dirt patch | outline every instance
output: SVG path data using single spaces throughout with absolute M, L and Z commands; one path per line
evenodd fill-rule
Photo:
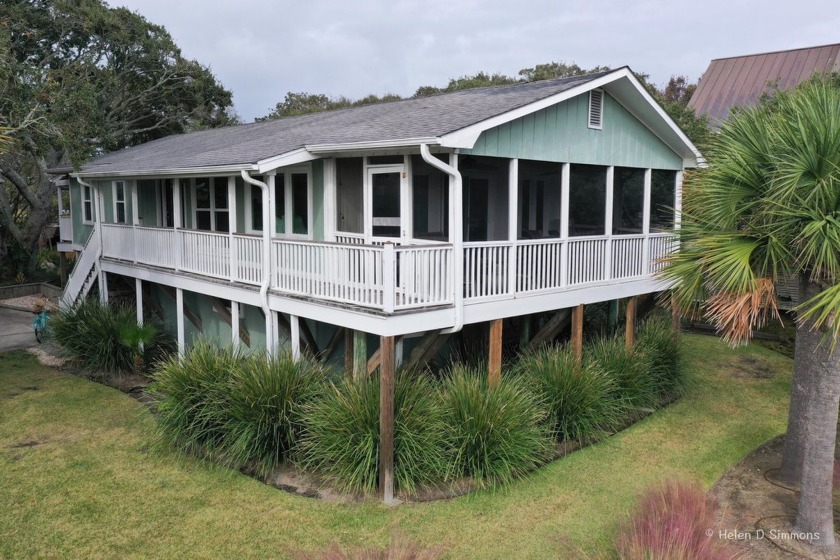
M 16 443 L 9 446 L 10 449 L 18 449 L 32 447 L 36 446 L 41 445 L 42 442 L 30 439 L 26 439 Z
M 27 310 L 38 313 L 41 309 L 45 309 L 49 312 L 56 311 L 59 307 L 58 297 L 48 299 L 45 295 L 36 294 L 9 299 L 5 299 L 0 302 L 4 305 L 14 309 Z
M 732 377 L 742 379 L 771 379 L 777 374 L 777 370 L 771 367 L 767 362 L 753 357 L 745 356 L 739 356 L 734 361 L 731 367 Z
M 720 505 L 719 526 L 714 530 L 720 538 L 737 542 L 744 552 L 743 558 L 765 560 L 784 560 L 805 558 L 819 560 L 840 559 L 840 554 L 826 555 L 816 553 L 797 539 L 791 525 L 797 506 L 798 492 L 779 483 L 775 478 L 781 460 L 784 443 L 784 435 L 767 442 L 730 470 L 717 482 L 710 492 Z M 840 519 L 836 509 L 840 501 L 839 496 L 835 492 L 835 525 Z

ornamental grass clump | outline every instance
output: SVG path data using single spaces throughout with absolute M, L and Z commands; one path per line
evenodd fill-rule
M 658 386 L 647 360 L 647 355 L 636 348 L 626 348 L 625 341 L 621 336 L 610 336 L 593 341 L 584 351 L 590 366 L 601 374 L 614 380 L 617 387 L 617 401 L 627 407 L 628 412 L 635 409 L 655 409 L 660 403 L 660 394 Z
M 726 541 L 719 538 L 716 517 L 717 506 L 699 485 L 675 481 L 666 481 L 661 486 L 653 488 L 639 498 L 636 510 L 620 531 L 616 544 L 618 555 L 623 560 L 728 560 L 742 556 L 741 552 Z
M 471 477 L 481 486 L 507 483 L 530 472 L 547 460 L 551 450 L 551 440 L 544 424 L 546 414 L 537 399 L 522 379 L 504 376 L 498 385 L 489 386 L 485 369 L 472 370 L 457 364 L 451 370 L 442 385 L 443 416 L 445 421 L 449 463 L 447 473 L 449 478 Z
M 142 370 L 172 354 L 175 349 L 174 339 L 166 333 L 161 323 L 153 318 L 147 320 L 143 326 L 137 324 L 135 309 L 128 306 L 105 304 L 89 299 L 69 308 L 56 311 L 50 322 L 50 329 L 57 344 L 79 364 L 81 368 L 92 373 L 113 374 L 120 375 Z
M 669 318 L 656 314 L 649 317 L 639 325 L 637 347 L 643 356 L 643 360 L 648 368 L 651 380 L 655 383 L 660 399 L 670 399 L 684 394 L 686 387 L 686 381 L 681 363 L 681 341 L 679 333 L 675 331 Z
M 180 360 L 173 358 L 160 365 L 154 375 L 152 393 L 157 399 L 157 429 L 160 441 L 189 453 L 199 454 L 234 468 L 250 468 L 263 477 L 293 453 L 302 430 L 301 411 L 321 390 L 329 373 L 322 365 L 306 360 L 294 361 L 288 352 L 271 358 L 259 353 L 244 356 L 229 347 L 218 348 L 205 341 L 200 341 Z
M 340 488 L 346 491 L 362 493 L 375 491 L 378 482 L 380 389 L 379 378 L 374 376 L 355 380 L 347 378 L 336 384 L 330 384 L 321 396 L 306 407 L 303 416 L 304 432 L 300 447 L 300 464 L 329 478 Z M 394 393 L 394 476 L 396 489 L 413 495 L 419 484 L 440 482 L 444 474 L 443 437 L 444 429 L 439 398 L 433 381 L 420 374 L 401 370 L 396 377 Z
M 556 440 L 572 440 L 580 442 L 599 438 L 614 430 L 624 419 L 626 409 L 617 398 L 617 381 L 589 363 L 577 364 L 569 346 L 558 347 L 546 347 L 523 354 L 514 366 L 514 374 L 523 379 L 531 386 L 547 412 L 546 421 L 550 431 Z

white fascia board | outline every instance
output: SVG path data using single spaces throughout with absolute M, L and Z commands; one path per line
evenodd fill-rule
M 436 137 L 420 137 L 414 138 L 368 141 L 348 143 L 316 144 L 308 145 L 304 148 L 309 152 L 315 154 L 324 154 L 341 152 L 401 148 L 407 147 L 418 146 L 421 144 L 440 144 L 440 139 Z
M 154 170 L 129 170 L 125 171 L 77 172 L 69 174 L 75 178 L 100 179 L 127 177 L 134 178 L 186 177 L 193 176 L 199 176 L 203 177 L 212 176 L 221 176 L 238 175 L 241 170 L 250 171 L 256 171 L 258 167 L 254 164 L 237 164 L 239 165 L 221 166 L 210 166 L 183 168 L 177 168 Z
M 296 150 L 268 158 L 257 162 L 256 167 L 256 171 L 260 174 L 282 167 L 286 167 L 319 159 L 319 157 L 309 151 L 305 148 L 301 148 Z

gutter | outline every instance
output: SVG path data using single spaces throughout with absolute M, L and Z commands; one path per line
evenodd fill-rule
M 106 178 L 119 177 L 142 178 L 178 177 L 199 176 L 203 177 L 224 176 L 243 171 L 258 171 L 256 164 L 239 164 L 241 165 L 217 166 L 209 166 L 186 168 L 178 168 L 151 170 L 95 171 L 81 171 L 69 174 L 73 177 L 79 179 L 82 177 L 91 178 Z
M 241 177 L 248 184 L 259 187 L 262 191 L 263 197 L 263 280 L 260 287 L 261 306 L 266 318 L 266 346 L 270 355 L 275 354 L 274 347 L 276 339 L 276 333 L 274 333 L 274 322 L 271 317 L 271 310 L 269 304 L 268 293 L 271 277 L 271 252 L 272 210 L 270 202 L 270 193 L 267 184 L 252 178 L 245 170 L 241 170 Z
M 452 328 L 440 331 L 446 334 L 459 332 L 463 328 L 464 317 L 463 278 L 464 274 L 463 257 L 463 234 L 461 222 L 463 218 L 462 177 L 458 169 L 441 161 L 430 153 L 428 144 L 423 143 L 419 145 L 421 156 L 425 162 L 449 175 L 452 179 L 449 199 L 452 206 L 452 216 L 456 218 L 450 223 L 450 230 L 454 254 L 454 284 L 455 322 Z M 460 215 L 461 220 L 457 219 Z

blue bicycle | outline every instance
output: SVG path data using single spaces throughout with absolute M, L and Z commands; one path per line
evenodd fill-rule
M 47 334 L 48 314 L 45 308 L 38 314 L 37 314 L 33 322 L 33 327 L 35 332 L 36 340 L 40 343 L 42 343 Z

